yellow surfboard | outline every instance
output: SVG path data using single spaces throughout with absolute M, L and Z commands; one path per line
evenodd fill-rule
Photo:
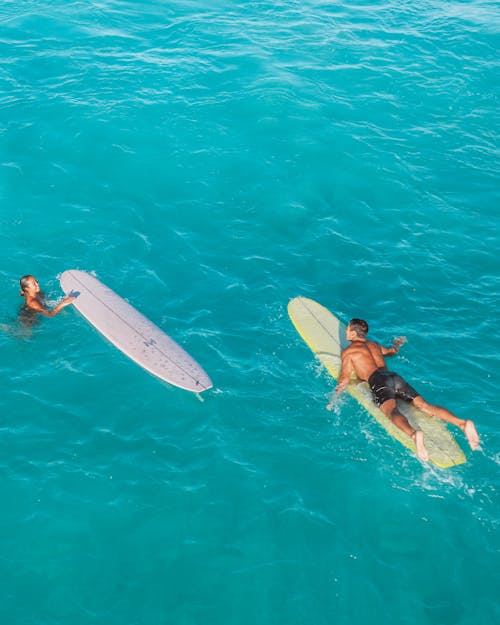
M 340 372 L 341 351 L 349 344 L 345 337 L 345 326 L 327 309 L 313 300 L 303 297 L 296 297 L 289 302 L 288 313 L 299 334 L 332 376 L 337 380 Z M 409 403 L 398 401 L 398 407 L 415 429 L 421 429 L 424 433 L 426 445 L 432 462 L 439 467 L 448 468 L 466 462 L 465 455 L 443 421 L 420 412 Z M 374 404 L 368 384 L 357 379 L 352 379 L 346 390 L 386 429 L 388 433 L 412 451 L 416 452 L 414 440 L 393 424 L 387 416 Z

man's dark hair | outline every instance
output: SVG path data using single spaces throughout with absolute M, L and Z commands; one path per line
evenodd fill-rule
M 368 332 L 369 327 L 367 322 L 363 319 L 353 318 L 349 323 L 350 329 L 354 331 L 361 338 L 365 338 Z

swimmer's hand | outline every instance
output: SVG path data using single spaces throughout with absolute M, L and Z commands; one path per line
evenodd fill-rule
M 392 343 L 392 344 L 396 351 L 396 353 L 398 352 L 400 347 L 406 343 L 406 336 L 397 336 Z
M 63 299 L 53 310 L 49 312 L 49 316 L 54 316 L 64 308 L 69 305 L 73 303 L 76 298 L 76 297 L 72 295 L 69 295 Z
M 342 394 L 345 390 L 350 380 L 344 378 L 340 378 L 332 398 L 325 408 L 330 411 L 336 409 L 339 404 L 339 399 Z
M 344 402 L 344 395 L 342 394 L 334 393 L 326 407 L 327 411 L 334 412 L 339 417 L 341 413 L 342 405 Z
M 394 337 L 393 344 L 389 347 L 383 347 L 382 352 L 384 356 L 393 356 L 398 353 L 400 348 L 407 340 L 405 336 Z

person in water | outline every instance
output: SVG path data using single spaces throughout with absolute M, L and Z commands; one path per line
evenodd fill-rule
M 425 413 L 456 425 L 463 431 L 472 449 L 479 449 L 479 437 L 473 421 L 460 419 L 446 409 L 429 403 L 399 375 L 387 370 L 384 358 L 396 355 L 401 347 L 406 341 L 406 337 L 397 337 L 389 348 L 367 339 L 368 323 L 361 319 L 352 319 L 346 329 L 346 338 L 351 344 L 341 352 L 341 370 L 336 391 L 336 398 L 345 390 L 353 372 L 360 380 L 368 382 L 374 401 L 392 422 L 415 441 L 418 457 L 426 462 L 430 457 L 425 444 L 423 432 L 412 427 L 404 415 L 398 410 L 396 399 L 398 398 L 413 404 L 416 408 Z M 332 408 L 334 404 L 330 403 L 328 409 Z
M 25 300 L 23 313 L 39 313 L 49 317 L 52 317 L 56 315 L 65 307 L 69 305 L 75 300 L 75 296 L 67 296 L 58 304 L 54 308 L 49 310 L 45 305 L 43 301 L 43 295 L 40 289 L 40 285 L 35 277 L 31 275 L 25 275 L 20 280 L 20 294 Z

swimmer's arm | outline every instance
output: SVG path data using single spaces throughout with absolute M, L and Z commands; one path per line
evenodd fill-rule
M 392 356 L 396 355 L 399 351 L 400 347 L 407 341 L 406 337 L 402 336 L 395 338 L 392 346 L 387 347 L 381 346 L 382 356 Z
M 76 298 L 72 296 L 67 296 L 56 306 L 50 310 L 45 307 L 40 301 L 36 300 L 29 302 L 28 307 L 37 312 L 44 315 L 49 317 L 53 317 L 59 313 L 63 308 L 71 304 Z

